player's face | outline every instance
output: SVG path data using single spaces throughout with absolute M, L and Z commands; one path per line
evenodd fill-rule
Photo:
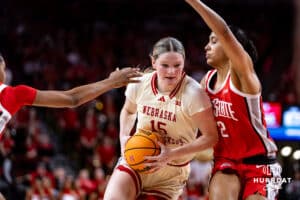
M 214 67 L 219 67 L 224 63 L 228 61 L 228 59 L 221 45 L 221 44 L 215 34 L 215 33 L 212 32 L 209 37 L 209 41 L 205 47 L 206 57 L 206 59 L 208 64 Z
M 179 81 L 180 81 L 184 66 L 184 58 L 182 54 L 175 52 L 165 52 L 167 53 L 160 54 L 156 60 L 153 59 L 152 62 L 153 68 L 156 69 L 158 78 L 158 89 L 162 92 L 171 92 L 176 86 Z

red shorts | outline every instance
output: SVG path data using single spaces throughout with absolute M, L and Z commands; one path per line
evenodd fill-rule
M 265 197 L 269 200 L 275 200 L 281 185 L 281 173 L 282 169 L 280 165 L 276 162 L 271 164 L 249 164 L 242 161 L 236 161 L 223 158 L 219 158 L 214 160 L 214 167 L 212 173 L 212 177 L 217 171 L 221 171 L 224 173 L 231 173 L 235 174 L 239 177 L 241 184 L 241 191 L 240 195 L 244 200 L 249 196 L 257 193 Z

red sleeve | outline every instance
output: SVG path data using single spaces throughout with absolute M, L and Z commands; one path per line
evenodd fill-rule
M 17 103 L 20 105 L 32 105 L 32 104 L 34 101 L 36 96 L 37 90 L 31 87 L 24 85 L 20 85 L 15 87 L 14 88 L 14 92 L 16 96 Z
M 31 87 L 23 85 L 18 85 L 20 86 L 13 87 L 9 86 L 4 89 L 0 96 L 1 96 L 1 103 L 12 115 L 16 113 L 22 106 L 27 105 L 32 105 L 33 101 L 34 101 L 36 96 L 37 90 Z

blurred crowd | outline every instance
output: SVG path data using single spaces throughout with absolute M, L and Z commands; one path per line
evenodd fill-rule
M 62 1 L 56 0 L 30 1 L 5 0 L 0 10 L 0 50 L 7 63 L 8 85 L 26 84 L 41 89 L 66 89 L 79 85 L 103 79 L 117 67 L 137 66 L 146 67 L 150 65 L 149 53 L 154 42 L 165 36 L 175 36 L 184 43 L 187 55 L 186 66 L 187 73 L 199 81 L 209 68 L 205 62 L 204 47 L 208 39 L 209 31 L 194 12 L 184 5 L 184 0 L 146 2 L 134 0 L 130 1 L 105 1 L 93 0 L 89 1 L 71 0 Z M 101 199 L 107 182 L 120 153 L 119 151 L 118 128 L 119 112 L 124 99 L 124 88 L 110 91 L 93 101 L 75 109 L 51 109 L 26 107 L 19 112 L 10 123 L 3 138 L 0 142 L 1 163 L 0 170 L 0 191 L 9 199 Z M 264 87 L 263 95 L 266 101 L 278 101 L 284 104 L 296 104 L 296 96 L 293 73 L 291 69 L 293 14 L 292 4 L 288 0 L 262 4 L 246 2 L 242 3 L 220 1 L 213 6 L 224 16 L 228 16 L 227 21 L 246 30 L 257 46 L 260 57 L 255 67 Z M 205 199 L 211 164 L 194 160 L 192 164 L 192 175 L 182 199 L 187 200 Z

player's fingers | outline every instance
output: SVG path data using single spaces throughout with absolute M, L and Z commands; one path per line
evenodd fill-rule
M 133 67 L 124 67 L 126 68 L 122 68 L 121 71 L 126 72 L 136 72 L 140 71 L 140 68 L 136 67 L 132 68 Z M 117 69 L 119 69 L 118 66 Z
M 153 173 L 159 170 L 161 168 L 159 167 L 152 167 L 149 171 L 149 173 Z
M 144 164 L 146 168 L 153 169 L 159 168 L 160 166 L 160 164 L 156 162 L 145 162 Z
M 144 156 L 144 158 L 146 162 L 150 161 L 154 162 L 152 161 L 157 161 L 157 156 Z M 148 163 L 147 162 L 147 164 L 148 164 Z
M 139 80 L 131 79 L 127 82 L 130 83 L 138 83 L 142 81 Z
M 133 72 L 135 73 L 130 73 L 125 76 L 128 78 L 135 78 L 143 76 L 142 75 L 142 74 L 138 72 Z
M 165 150 L 166 148 L 164 144 L 162 142 L 158 141 L 157 142 L 159 145 L 161 149 L 161 152 Z
M 158 141 L 157 142 L 160 146 L 164 146 L 164 144 L 162 142 Z

